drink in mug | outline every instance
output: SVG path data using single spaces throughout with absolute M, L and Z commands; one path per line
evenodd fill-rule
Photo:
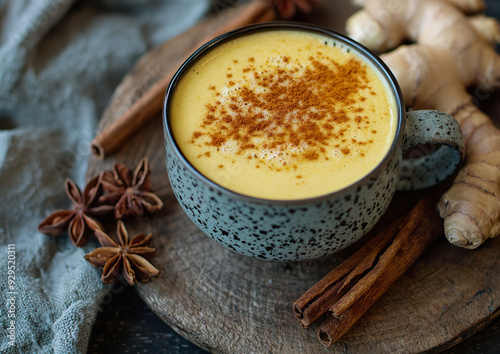
M 463 159 L 464 147 L 460 127 L 453 117 L 437 111 L 415 111 L 406 113 L 400 88 L 391 72 L 378 57 L 350 38 L 317 26 L 293 23 L 276 22 L 246 27 L 223 35 L 203 45 L 180 67 L 167 88 L 163 111 L 167 170 L 174 194 L 188 217 L 209 237 L 236 252 L 259 259 L 278 261 L 295 261 L 312 259 L 332 254 L 352 244 L 368 232 L 386 211 L 397 188 L 414 189 L 431 186 L 451 176 Z M 402 152 L 420 144 L 443 144 L 432 155 L 404 160 Z
M 211 49 L 195 62 L 178 82 L 170 103 L 171 127 L 177 144 L 189 162 L 202 174 L 222 187 L 247 196 L 275 200 L 294 200 L 315 197 L 335 192 L 363 178 L 384 159 L 394 140 L 398 114 L 394 96 L 386 80 L 373 65 L 359 54 L 333 37 L 311 32 L 284 29 L 258 32 L 228 40 Z

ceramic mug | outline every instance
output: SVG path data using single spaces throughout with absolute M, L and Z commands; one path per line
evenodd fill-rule
M 404 101 L 398 83 L 389 69 L 377 56 L 352 39 L 327 29 L 305 24 L 277 22 L 249 26 L 220 36 L 199 48 L 179 69 L 169 84 L 164 101 L 163 115 L 167 171 L 175 196 L 191 221 L 208 236 L 228 248 L 241 254 L 264 260 L 279 261 L 300 261 L 313 259 L 332 254 L 352 244 L 368 232 L 386 211 L 397 189 L 415 189 L 431 186 L 451 176 L 464 159 L 464 148 L 460 126 L 451 116 L 437 111 L 417 111 L 405 113 Z M 317 197 L 295 200 L 268 200 L 240 194 L 222 187 L 200 173 L 184 156 L 172 132 L 170 106 L 172 95 L 179 81 L 195 62 L 213 48 L 226 41 L 258 31 L 271 31 L 284 29 L 311 32 L 331 37 L 356 52 L 374 67 L 385 80 L 396 101 L 397 117 L 396 133 L 389 150 L 380 163 L 365 177 L 343 189 Z M 434 153 L 407 160 L 403 159 L 403 153 L 418 144 L 442 144 Z

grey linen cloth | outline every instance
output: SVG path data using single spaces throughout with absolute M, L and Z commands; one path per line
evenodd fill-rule
M 55 209 L 70 209 L 71 205 L 65 194 L 63 181 L 68 176 L 83 188 L 90 150 L 89 145 L 96 133 L 97 123 L 114 89 L 138 58 L 149 49 L 188 28 L 201 18 L 210 8 L 210 0 L 111 0 L 103 1 L 49 0 L 0 0 L 0 257 L 1 263 L 0 286 L 1 295 L 0 318 L 2 329 L 0 353 L 86 353 L 91 329 L 101 302 L 110 290 L 100 282 L 99 272 L 82 257 L 89 249 L 74 248 L 66 234 L 56 239 L 37 232 L 37 225 Z

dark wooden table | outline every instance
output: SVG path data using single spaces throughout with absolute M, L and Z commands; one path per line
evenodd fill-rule
M 153 313 L 144 303 L 133 288 L 118 285 L 114 288 L 110 303 L 102 306 L 92 333 L 88 353 L 104 353 L 108 354 L 119 353 L 159 353 L 182 354 L 200 354 L 205 352 L 176 333 Z M 494 322 L 478 333 L 443 353 L 450 354 L 495 354 L 500 353 L 500 318 L 497 318 Z
M 91 336 L 88 349 L 88 353 L 104 353 L 108 354 L 117 353 L 190 353 L 194 354 L 206 352 L 179 335 L 170 327 L 154 314 L 142 300 L 133 288 L 116 283 L 112 288 L 110 294 L 101 305 Z M 470 337 L 444 352 L 450 354 L 475 353 L 500 353 L 500 318 L 498 318 L 478 333 L 471 333 Z M 485 0 L 488 6 L 486 14 L 500 19 L 500 0 Z M 496 93 L 488 100 L 496 102 L 500 101 L 500 94 Z

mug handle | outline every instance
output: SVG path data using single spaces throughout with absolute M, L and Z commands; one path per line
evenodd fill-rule
M 414 190 L 428 187 L 438 184 L 454 174 L 463 161 L 465 154 L 465 149 L 461 129 L 457 121 L 451 116 L 445 113 L 433 110 L 419 110 L 406 113 L 406 121 L 403 146 L 403 156 L 400 166 L 397 190 Z M 417 149 L 418 144 L 421 148 Z

